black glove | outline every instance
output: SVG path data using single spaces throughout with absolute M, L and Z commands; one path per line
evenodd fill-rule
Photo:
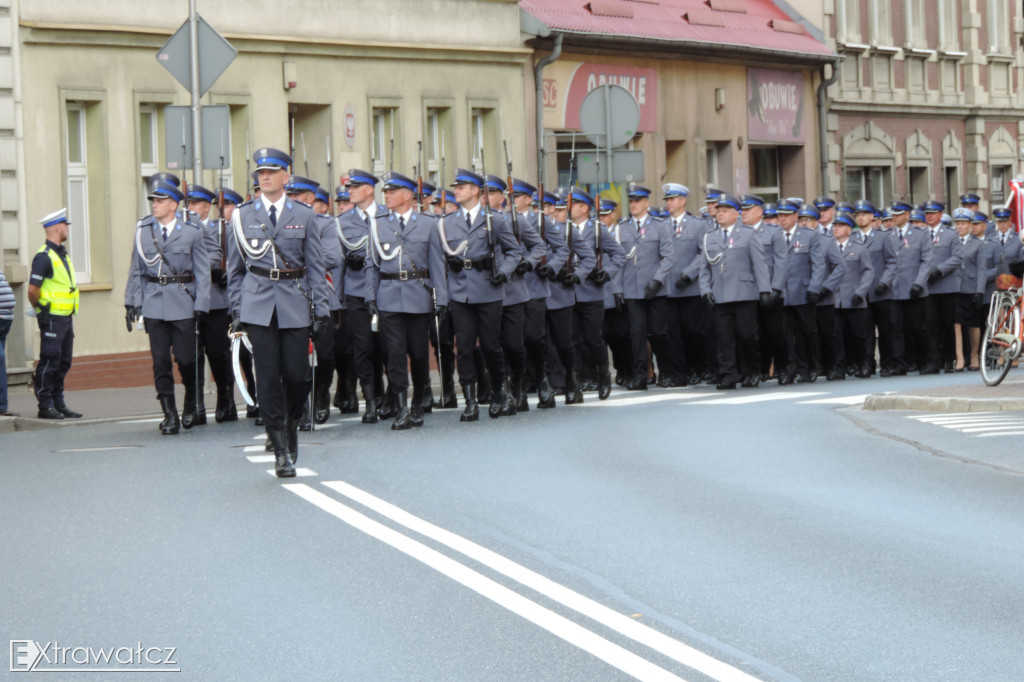
M 129 305 L 125 305 L 125 312 L 126 310 L 125 318 L 127 331 L 130 333 L 133 329 L 135 323 L 140 315 L 141 311 L 139 308 Z
M 773 304 L 778 302 L 778 301 L 782 300 L 783 296 L 783 291 L 778 289 L 772 289 L 771 297 Z
M 522 259 L 518 264 L 515 269 L 514 274 L 518 275 L 522 275 L 533 270 L 532 264 L 528 260 Z
M 881 282 L 875 287 L 874 294 L 877 296 L 882 296 L 886 294 L 889 290 L 889 285 L 885 283 Z
M 937 267 L 933 267 L 930 271 L 928 277 L 928 282 L 931 283 L 936 281 L 942 277 L 942 273 Z
M 625 301 L 623 293 L 614 293 L 613 298 L 614 308 L 616 312 L 620 313 L 624 311 L 625 305 Z
M 920 297 L 924 293 L 924 289 L 922 285 L 916 283 L 912 285 L 910 291 L 910 295 L 911 299 L 916 299 Z
M 851 302 L 854 307 L 860 307 L 864 302 L 864 298 L 859 294 L 855 293 L 851 298 Z
M 807 302 L 811 304 L 817 304 L 821 296 L 819 292 L 807 291 Z
M 676 287 L 680 289 L 684 288 L 693 282 L 693 278 L 684 273 L 679 275 L 676 282 Z
M 446 258 L 450 271 L 457 274 L 463 270 L 464 264 L 463 259 L 450 255 L 445 257 Z
M 347 266 L 353 270 L 358 271 L 364 268 L 366 261 L 365 257 L 355 254 L 348 254 L 345 259 Z
M 440 326 L 444 325 L 447 319 L 448 315 L 448 310 L 447 306 L 443 305 L 436 305 L 435 308 L 434 313 Z
M 370 318 L 379 317 L 379 312 L 377 307 L 375 301 L 367 301 L 367 306 L 368 314 Z
M 610 282 L 611 278 L 607 271 L 602 268 L 592 271 L 588 278 L 592 280 L 596 285 L 603 286 L 609 282 Z
M 553 280 L 556 274 L 552 267 L 546 263 L 544 263 L 537 268 L 535 272 L 539 277 L 544 278 L 549 280 Z
M 980 307 L 984 306 L 984 294 L 980 293 L 976 293 L 973 297 L 973 303 L 975 307 Z
M 645 300 L 650 300 L 654 298 L 663 285 L 660 281 L 656 280 L 652 280 L 645 286 L 644 296 Z
M 51 305 L 49 302 L 44 305 L 40 305 L 37 314 L 37 319 L 41 328 L 44 327 L 49 327 L 51 323 L 51 317 L 50 313 Z
M 222 287 L 226 287 L 228 283 L 228 273 L 224 270 L 217 269 L 212 272 L 212 284 Z
M 772 298 L 772 294 L 769 292 L 761 292 L 759 297 L 761 308 L 767 310 L 773 307 L 774 302 Z
M 569 288 L 580 284 L 581 280 L 577 274 L 573 272 L 574 273 L 566 273 L 560 277 L 560 281 L 564 287 Z
M 709 292 L 710 293 L 703 294 L 702 298 L 708 307 L 714 307 L 716 301 L 715 297 L 713 293 Z
M 504 273 L 499 271 L 491 276 L 488 280 L 495 286 L 503 284 L 508 281 L 508 277 Z
M 195 310 L 193 314 L 194 319 L 197 324 L 202 324 L 209 314 L 205 311 Z
M 827 287 L 823 286 L 820 291 L 820 296 L 825 297 L 829 296 L 833 294 L 832 290 Z
M 332 322 L 330 316 L 319 316 L 314 318 L 312 329 L 312 335 L 315 343 L 319 344 L 323 342 L 328 336 L 332 327 Z
M 246 325 L 240 319 L 240 315 L 237 314 L 233 316 L 230 326 L 232 333 L 246 333 L 247 329 Z

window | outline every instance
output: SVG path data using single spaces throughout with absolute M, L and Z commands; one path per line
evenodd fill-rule
M 959 36 L 959 18 L 957 8 L 958 0 L 938 0 L 939 42 L 939 46 L 943 49 L 949 51 L 957 51 L 960 43 Z
M 948 208 L 953 206 L 960 194 L 959 169 L 957 166 L 947 166 L 945 169 L 945 195 Z
M 941 89 L 944 94 L 955 94 L 959 92 L 959 63 L 951 59 L 942 59 L 940 63 L 940 69 Z
M 443 180 L 440 172 L 442 158 L 447 162 L 452 156 L 454 141 L 450 133 L 449 128 L 451 121 L 451 109 L 446 107 L 427 107 L 426 112 L 426 124 L 424 135 L 423 161 L 424 165 L 423 174 L 425 179 L 436 185 Z M 446 173 L 455 168 L 445 168 Z
M 1007 0 L 988 0 L 988 14 L 986 23 L 988 32 L 988 52 L 1006 54 L 1010 53 L 1008 29 L 1014 18 L 1008 10 Z
M 908 185 L 911 203 L 921 203 L 929 198 L 929 175 L 927 166 L 912 166 L 908 168 Z
M 69 228 L 68 249 L 76 271 L 75 275 L 77 282 L 86 283 L 91 282 L 89 231 L 89 199 L 86 112 L 85 108 L 81 103 L 67 102 L 66 107 L 67 135 L 66 153 L 66 164 Z
M 926 13 L 925 0 L 907 0 L 906 8 L 907 12 L 906 22 L 907 44 L 912 47 L 917 48 L 924 48 L 928 47 L 925 31 L 926 21 Z
M 905 60 L 907 74 L 906 85 L 908 91 L 916 93 L 922 93 L 927 89 L 926 74 L 926 64 L 924 58 L 913 56 L 908 56 Z
M 140 169 L 140 176 L 147 178 L 156 173 L 159 165 L 158 151 L 159 147 L 158 134 L 158 115 L 156 106 L 151 104 L 140 105 L 139 118 L 139 131 L 140 147 L 139 151 Z
M 485 167 L 489 166 L 492 170 L 498 168 L 500 161 L 496 154 L 494 124 L 495 112 L 494 108 L 471 108 L 471 126 L 470 153 L 474 170 L 478 173 L 483 173 Z
M 861 39 L 860 14 L 860 0 L 837 0 L 836 16 L 837 24 L 837 35 L 842 42 L 849 43 L 859 43 Z
M 751 193 L 758 195 L 766 201 L 774 202 L 779 199 L 780 192 L 779 151 L 778 147 L 750 147 L 751 185 L 750 189 Z
M 398 110 L 394 108 L 374 107 L 372 111 L 371 146 L 371 152 L 372 172 L 378 176 L 389 170 L 393 162 L 392 156 L 395 137 L 395 120 Z
M 860 80 L 862 70 L 860 58 L 859 54 L 846 53 L 840 64 L 840 76 L 843 89 L 853 90 L 859 88 L 861 84 Z
M 1011 178 L 1011 166 L 991 166 L 991 203 L 992 207 L 997 207 L 1005 205 L 1007 198 L 1007 190 L 1009 181 Z
M 878 45 L 891 46 L 893 42 L 891 26 L 892 3 L 891 0 L 869 0 L 869 16 L 870 38 L 872 45 Z
M 891 169 L 887 167 L 848 167 L 846 171 L 845 200 L 851 203 L 861 199 L 867 199 L 877 206 L 884 206 L 891 199 Z
M 871 58 L 873 74 L 873 87 L 878 90 L 887 91 L 891 91 L 893 86 L 892 67 L 893 61 L 890 55 L 886 54 L 880 54 Z
M 729 153 L 731 141 L 708 141 L 707 145 L 706 158 L 706 180 L 708 187 L 726 189 L 733 184 L 732 177 L 732 168 L 731 157 Z

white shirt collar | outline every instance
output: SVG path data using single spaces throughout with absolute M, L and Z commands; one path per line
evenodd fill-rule
M 284 208 L 287 197 L 287 195 L 283 193 L 279 199 L 275 202 L 270 202 L 266 195 L 261 193 L 261 199 L 268 214 L 269 214 L 271 206 L 275 206 L 277 210 L 276 209 L 277 216 L 280 216 Z
M 161 223 L 157 221 L 162 229 L 166 228 L 169 231 L 174 229 L 176 225 L 177 220 L 177 216 L 172 216 L 168 223 Z
M 478 216 L 480 212 L 482 207 L 481 203 L 478 202 L 473 208 L 467 210 L 470 217 L 469 221 L 470 225 L 476 222 Z
M 410 222 L 413 212 L 411 207 L 406 213 L 402 214 L 396 214 L 397 218 L 403 219 L 405 224 L 408 225 Z

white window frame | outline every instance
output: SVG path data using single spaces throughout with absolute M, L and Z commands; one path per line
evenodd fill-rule
M 142 104 L 139 109 L 140 153 L 140 174 L 143 178 L 147 178 L 157 173 L 160 165 L 159 160 L 158 113 L 158 107 L 154 104 Z M 147 137 L 150 141 L 150 145 L 153 151 L 153 158 L 148 161 L 142 158 L 142 143 Z M 142 121 L 142 114 L 150 114 L 150 124 L 147 130 Z
M 1009 54 L 1009 27 L 1012 23 L 1012 18 L 1008 16 L 1006 0 L 988 0 L 987 6 L 988 14 L 986 23 L 988 35 L 988 51 L 992 54 Z
M 394 122 L 397 110 L 393 107 L 375 107 L 372 110 L 371 143 L 371 152 L 372 172 L 379 177 L 389 169 L 390 142 L 394 133 Z
M 955 9 L 957 0 L 938 0 L 939 44 L 940 48 L 946 51 L 954 51 L 958 50 L 960 43 L 958 14 Z
M 424 150 L 424 162 L 425 168 L 421 170 L 430 183 L 437 185 L 440 181 L 441 136 L 443 128 L 441 120 L 444 111 L 443 107 L 426 107 L 426 121 L 427 137 Z M 449 142 L 445 140 L 445 147 Z
M 484 116 L 486 116 L 487 110 L 480 108 L 472 108 L 471 113 L 471 154 L 473 170 L 478 174 L 483 172 L 483 161 L 480 154 L 481 149 L 486 145 Z
M 66 193 L 70 221 L 68 243 L 68 251 L 74 264 L 76 281 L 83 284 L 91 282 L 91 264 L 89 215 L 88 157 L 86 107 L 79 102 L 66 102 L 66 124 L 65 155 L 67 184 Z M 71 112 L 77 112 L 79 149 L 78 154 L 80 161 L 72 163 L 70 127 L 72 123 Z

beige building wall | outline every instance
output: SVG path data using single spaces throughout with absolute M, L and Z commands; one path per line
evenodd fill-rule
M 469 165 L 476 154 L 470 131 L 471 111 L 482 110 L 489 171 L 503 173 L 500 134 L 521 140 L 525 124 L 522 92 L 531 51 L 521 46 L 516 0 L 345 0 L 344 7 L 321 0 L 300 0 L 286 4 L 259 0 L 252 2 L 199 2 L 199 13 L 240 52 L 201 103 L 231 105 L 230 186 L 246 194 L 246 147 L 272 146 L 288 150 L 294 118 L 296 174 L 307 174 L 332 188 L 350 167 L 371 169 L 371 121 L 373 108 L 394 109 L 394 170 L 410 174 L 417 161 L 417 142 L 426 137 L 426 107 L 441 107 L 448 181 L 458 165 Z M 22 276 L 43 238 L 37 219 L 69 202 L 68 111 L 80 104 L 84 115 L 88 157 L 90 281 L 82 284 L 82 311 L 76 323 L 76 357 L 148 350 L 146 334 L 124 330 L 123 294 L 136 220 L 148 211 L 144 197 L 143 136 L 139 108 L 152 105 L 157 121 L 158 170 L 165 170 L 163 106 L 189 104 L 189 94 L 155 59 L 158 50 L 187 17 L 187 2 L 174 12 L 162 1 L 80 3 L 72 0 L 25 0 L 11 17 L 15 75 L 25 86 L 13 90 L 21 122 L 13 134 L 18 146 L 16 165 L 0 180 L 0 200 L 4 201 L 3 249 L 7 273 Z M 39 342 L 33 325 L 21 314 L 12 335 L 20 338 L 21 354 L 7 353 L 10 368 L 30 367 Z M 514 162 L 522 169 L 526 158 L 524 145 L 511 145 Z M 218 186 L 219 173 L 206 171 L 200 183 L 212 189 Z M 351 147 L 345 142 L 346 109 L 355 123 Z M 328 138 L 335 177 L 327 180 Z M 18 285 L 19 313 L 25 301 L 24 286 Z M 9 201 L 8 191 L 23 194 L 24 202 Z M 5 122 L 0 100 L 0 137 Z M 286 90 L 286 75 L 297 84 Z M 428 167 L 439 171 L 436 157 Z

